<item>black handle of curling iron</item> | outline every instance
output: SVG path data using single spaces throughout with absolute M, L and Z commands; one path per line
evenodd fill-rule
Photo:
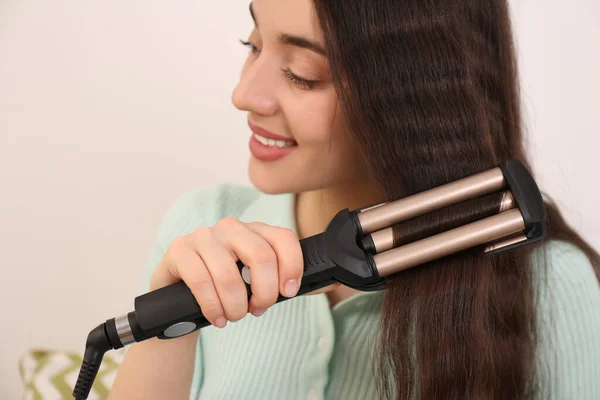
M 190 289 L 184 282 L 180 281 L 176 283 L 140 296 L 135 299 L 135 312 L 128 317 L 131 325 L 133 321 L 132 332 L 136 342 L 155 336 L 161 339 L 168 339 L 180 336 L 210 325 L 209 321 L 205 318 L 197 302 Z M 301 295 L 336 282 L 334 278 L 318 280 L 311 279 L 320 272 L 329 270 L 334 267 L 331 260 L 327 258 L 323 252 L 324 248 L 322 244 L 323 233 L 300 241 L 304 257 L 304 271 L 307 278 L 302 281 L 297 295 Z M 244 278 L 249 300 L 252 294 L 250 282 L 243 272 L 245 266 L 242 261 L 237 261 L 237 267 Z M 279 295 L 277 303 L 290 299 Z
M 139 342 L 151 338 L 169 339 L 185 335 L 209 325 L 191 291 L 184 282 L 182 281 L 142 295 L 135 298 L 133 311 L 126 315 L 108 320 L 91 331 L 88 337 L 82 368 L 73 393 L 76 399 L 86 399 L 90 390 L 105 352 L 112 349 L 117 349 L 134 342 Z M 325 232 L 300 240 L 304 262 L 304 270 L 298 294 L 300 295 L 340 282 L 347 286 L 366 291 L 383 289 L 386 280 L 380 278 L 371 254 L 363 250 L 357 238 L 361 236 L 361 228 L 355 212 L 345 209 L 337 213 L 329 224 Z M 249 298 L 251 294 L 251 286 L 242 262 L 238 260 L 237 264 L 246 285 Z M 290 299 L 281 295 L 277 298 L 277 303 Z
M 304 262 L 304 272 L 297 296 L 325 287 L 339 281 L 358 288 L 368 282 L 372 283 L 380 280 L 370 255 L 362 250 L 356 241 L 359 225 L 355 219 L 355 214 L 346 209 L 339 212 L 329 225 L 325 232 L 300 240 Z M 128 320 L 134 340 L 139 341 L 152 337 L 167 339 L 187 334 L 210 324 L 203 314 L 190 289 L 182 281 L 142 295 L 135 299 L 135 311 L 128 314 Z M 249 299 L 251 295 L 251 285 L 243 263 L 239 260 L 237 264 L 246 286 Z M 290 299 L 280 294 L 277 303 Z

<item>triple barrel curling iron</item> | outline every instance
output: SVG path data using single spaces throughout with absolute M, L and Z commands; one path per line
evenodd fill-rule
M 304 271 L 297 296 L 317 290 L 338 282 L 361 291 L 384 290 L 387 276 L 467 249 L 480 247 L 488 256 L 542 240 L 545 236 L 545 209 L 543 199 L 535 181 L 523 163 L 517 159 L 511 159 L 498 167 L 419 193 L 394 201 L 380 203 L 352 211 L 345 209 L 338 212 L 323 233 L 300 240 L 304 262 Z M 73 394 L 76 399 L 87 399 L 105 352 L 151 338 L 170 339 L 185 335 L 209 325 L 191 291 L 183 282 L 176 283 L 134 298 L 134 310 L 125 315 L 110 319 L 94 328 L 88 335 L 83 361 Z M 486 195 L 495 192 L 502 193 L 502 201 L 493 214 L 466 224 L 395 247 L 391 226 L 452 205 Z M 251 295 L 250 269 L 239 260 L 237 264 L 248 291 L 248 299 Z M 290 299 L 280 295 L 276 303 Z

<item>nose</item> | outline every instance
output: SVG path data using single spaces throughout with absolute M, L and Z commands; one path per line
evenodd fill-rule
M 275 89 L 276 85 L 274 72 L 278 69 L 269 65 L 268 60 L 259 57 L 254 60 L 248 60 L 244 66 L 241 73 L 240 79 L 232 94 L 232 102 L 235 107 L 240 110 L 253 112 L 261 115 L 268 116 L 275 114 L 278 108 L 278 103 Z

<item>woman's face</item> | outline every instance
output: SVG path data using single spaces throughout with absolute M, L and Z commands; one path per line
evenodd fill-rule
M 284 138 L 284 142 L 267 142 L 249 129 L 250 152 L 249 177 L 254 186 L 267 193 L 300 192 L 324 188 L 339 184 L 351 184 L 360 170 L 356 148 L 351 144 L 332 83 L 327 60 L 319 49 L 324 49 L 324 41 L 313 7 L 312 0 L 254 0 L 251 5 L 255 26 L 247 40 L 250 51 L 242 70 L 240 80 L 232 95 L 232 101 L 236 108 L 247 111 L 249 125 L 256 126 Z

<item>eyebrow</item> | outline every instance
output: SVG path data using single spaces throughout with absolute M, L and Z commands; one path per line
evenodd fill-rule
M 322 46 L 307 39 L 303 37 L 286 34 L 280 34 L 279 39 L 279 43 L 286 45 L 290 45 L 310 50 L 320 55 L 326 56 L 325 50 Z M 258 27 L 257 20 L 255 16 L 252 3 L 249 4 L 249 10 L 255 25 Z

